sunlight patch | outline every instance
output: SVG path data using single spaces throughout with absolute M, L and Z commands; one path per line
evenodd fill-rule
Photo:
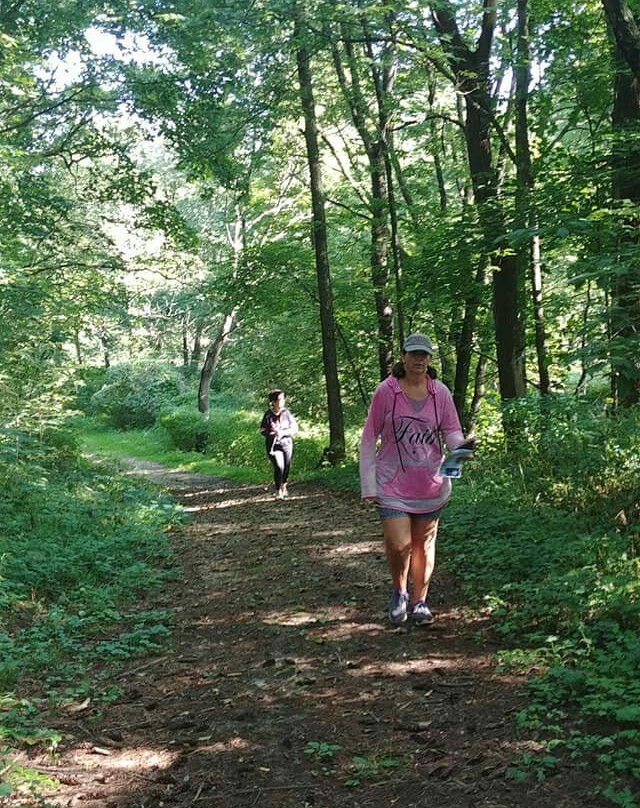
M 328 548 L 322 548 L 315 551 L 316 555 L 329 558 L 341 558 L 379 552 L 381 551 L 381 542 L 379 540 L 354 543 L 343 544 Z M 338 535 L 338 531 L 329 533 L 314 533 L 314 537 L 324 535 L 328 536 L 333 535 Z M 343 534 L 348 531 L 342 531 Z
M 227 489 L 225 488 L 216 488 L 214 489 L 199 489 L 183 494 L 184 499 L 191 499 L 197 497 L 205 495 L 222 495 L 226 493 Z
M 201 745 L 198 746 L 198 752 L 210 752 L 219 753 L 230 752 L 247 751 L 255 747 L 246 739 L 236 736 L 225 741 L 217 742 L 211 744 Z
M 401 677 L 412 674 L 425 673 L 431 674 L 443 670 L 451 671 L 459 668 L 459 660 L 454 657 L 443 658 L 438 656 L 428 659 L 420 659 L 372 663 L 349 671 L 350 675 L 354 677 L 386 676 L 395 677 Z
M 272 498 L 271 496 L 267 497 L 261 497 L 256 499 L 255 497 L 247 498 L 245 495 L 244 497 L 235 499 L 226 499 L 222 502 L 214 504 L 212 507 L 214 510 L 240 506 L 244 506 L 255 503 L 257 501 L 264 501 Z
M 263 622 L 269 625 L 292 626 L 298 626 L 308 624 L 312 624 L 316 625 L 320 623 L 346 620 L 350 615 L 349 610 L 343 607 L 330 607 L 318 611 L 310 612 L 301 610 L 301 611 L 279 613 L 263 619 Z
M 341 622 L 317 633 L 317 635 L 328 640 L 345 640 L 358 635 L 376 635 L 388 630 L 380 623 L 369 623 L 363 624 L 351 622 Z
M 314 538 L 331 538 L 341 536 L 351 535 L 354 531 L 354 527 L 349 527 L 347 528 L 337 528 L 330 530 L 314 530 L 313 533 Z M 352 545 L 343 545 L 343 547 L 349 547 Z
M 76 760 L 90 769 L 101 764 L 103 768 L 108 768 L 122 770 L 147 769 L 160 769 L 167 768 L 173 765 L 179 757 L 179 753 L 141 747 L 119 750 L 109 750 L 110 754 L 104 756 L 94 753 L 77 753 Z

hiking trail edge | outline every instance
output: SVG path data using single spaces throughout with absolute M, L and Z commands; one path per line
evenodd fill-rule
M 517 712 L 526 705 L 526 677 L 498 673 L 492 654 L 495 650 L 482 619 L 470 617 L 458 590 L 439 562 L 429 600 L 437 619 L 433 626 L 390 626 L 386 616 L 389 586 L 378 515 L 352 494 L 293 481 L 288 500 L 276 501 L 267 485 L 248 485 L 167 469 L 158 464 L 130 459 L 131 471 L 167 488 L 193 517 L 171 534 L 178 574 L 162 591 L 141 602 L 140 609 L 175 608 L 172 640 L 161 653 L 133 659 L 114 678 L 123 695 L 113 704 L 87 702 L 51 717 L 49 723 L 64 736 L 55 759 L 36 750 L 23 754 L 23 762 L 59 780 L 60 786 L 45 795 L 49 806 L 89 808 L 343 808 L 425 808 L 603 808 L 587 772 L 559 765 L 543 781 L 513 779 L 507 772 L 515 759 L 540 747 L 517 727 Z

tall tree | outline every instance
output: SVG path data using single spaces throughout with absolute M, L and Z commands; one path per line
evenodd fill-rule
M 602 0 L 615 42 L 614 60 L 616 66 L 613 117 L 615 140 L 613 159 L 613 194 L 615 199 L 630 202 L 636 207 L 640 202 L 640 30 L 637 18 L 625 0 Z M 639 241 L 637 234 L 640 218 L 636 208 L 631 212 L 623 212 L 624 219 L 619 246 L 620 264 L 612 279 L 610 321 L 611 345 L 612 392 L 614 401 L 617 405 L 627 406 L 640 403 L 640 353 L 637 348 L 640 337 L 640 271 L 632 257 L 636 253 Z
M 518 249 L 518 258 L 522 263 L 521 276 L 529 275 L 532 301 L 535 342 L 539 381 L 539 390 L 542 395 L 548 394 L 550 389 L 543 304 L 542 276 L 540 254 L 540 238 L 538 232 L 538 220 L 534 205 L 534 184 L 529 137 L 528 103 L 531 72 L 531 51 L 529 39 L 529 0 L 517 0 L 517 49 L 515 69 L 516 79 L 516 103 L 515 132 L 517 171 L 516 208 L 517 224 L 526 235 Z
M 523 396 L 526 391 L 523 353 L 524 335 L 522 312 L 520 306 L 520 268 L 516 257 L 509 251 L 496 251 L 495 246 L 505 235 L 507 227 L 499 196 L 498 177 L 492 154 L 491 139 L 493 117 L 492 110 L 490 62 L 492 44 L 496 22 L 496 0 L 484 0 L 481 27 L 476 46 L 473 50 L 467 45 L 459 30 L 451 3 L 447 0 L 431 3 L 432 17 L 441 45 L 454 76 L 457 90 L 464 97 L 466 115 L 464 128 L 468 159 L 478 213 L 485 237 L 485 248 L 492 261 L 493 309 L 500 392 L 503 400 Z
M 345 456 L 344 428 L 337 362 L 336 332 L 333 309 L 333 300 L 327 240 L 327 228 L 315 105 L 310 57 L 305 41 L 304 13 L 300 4 L 296 3 L 294 9 L 294 36 L 300 97 L 305 124 L 305 139 L 309 172 L 312 207 L 312 234 L 316 265 L 323 347 L 323 357 L 327 394 L 330 432 L 330 443 L 327 453 L 328 458 L 332 463 Z
M 393 362 L 393 306 L 389 289 L 390 220 L 391 214 L 392 174 L 390 169 L 389 144 L 393 108 L 390 96 L 395 78 L 395 46 L 393 42 L 378 44 L 378 54 L 374 54 L 374 42 L 365 17 L 358 15 L 355 32 L 345 21 L 340 25 L 340 37 L 334 41 L 332 50 L 334 64 L 343 95 L 348 105 L 353 123 L 361 139 L 368 163 L 370 182 L 371 247 L 371 274 L 377 323 L 378 360 L 381 380 L 389 375 Z M 358 56 L 356 43 L 361 43 L 364 50 L 364 60 Z M 362 85 L 368 79 L 373 91 L 368 94 Z M 363 76 L 363 63 L 368 76 Z M 341 52 L 340 43 L 344 49 L 344 56 Z

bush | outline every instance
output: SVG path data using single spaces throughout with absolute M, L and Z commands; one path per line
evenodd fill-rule
M 101 417 L 110 425 L 119 429 L 142 428 L 153 426 L 162 409 L 168 409 L 183 392 L 185 383 L 178 369 L 170 365 L 153 363 L 135 364 L 131 363 L 122 365 L 109 369 L 106 374 L 105 383 L 99 391 L 92 396 L 91 403 L 97 416 Z
M 254 411 L 219 408 L 212 408 L 208 425 L 208 439 L 207 454 L 223 464 L 240 467 L 264 468 L 268 460 L 265 453 L 265 440 L 258 430 L 262 414 Z M 317 468 L 322 456 L 320 435 L 323 430 L 306 428 L 299 419 L 300 431 L 294 439 L 294 450 L 292 467 L 295 472 L 307 473 Z
M 253 412 L 220 408 L 211 409 L 208 425 L 208 441 L 207 454 L 219 462 L 234 466 L 260 468 L 263 464 L 265 459 L 264 450 L 264 440 L 258 431 L 261 416 Z
M 539 668 L 531 683 L 531 705 L 519 715 L 522 725 L 543 734 L 572 757 L 597 768 L 604 782 L 612 783 L 612 773 L 621 780 L 614 787 L 638 786 L 640 770 L 628 754 L 630 733 L 640 739 L 637 673 L 640 656 L 640 566 L 638 534 L 640 515 L 638 476 L 640 469 L 640 407 L 608 412 L 600 402 L 555 395 L 547 400 L 531 399 L 508 403 L 508 416 L 519 426 L 518 441 L 506 452 L 491 432 L 491 424 L 477 432 L 482 442 L 475 461 L 468 466 L 445 515 L 442 539 L 449 566 L 462 580 L 471 597 L 491 610 L 494 628 L 511 647 L 502 653 L 503 663 Z
M 161 415 L 158 420 L 159 425 L 166 430 L 174 447 L 184 451 L 192 451 L 205 452 L 209 439 L 208 423 L 200 412 L 191 407 L 181 407 Z
M 107 369 L 103 367 L 91 367 L 83 366 L 75 369 L 68 382 L 66 389 L 71 401 L 73 407 L 86 415 L 92 416 L 96 414 L 93 400 L 93 396 L 102 388 L 106 381 Z

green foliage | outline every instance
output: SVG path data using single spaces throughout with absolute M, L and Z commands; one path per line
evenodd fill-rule
M 83 366 L 76 369 L 69 379 L 67 383 L 70 389 L 69 393 L 71 400 L 71 406 L 87 415 L 95 415 L 95 409 L 92 403 L 92 398 L 104 385 L 106 381 L 106 375 L 107 369 L 103 367 L 91 367 Z
M 495 629 L 511 647 L 501 653 L 502 664 L 536 672 L 531 684 L 531 705 L 520 716 L 521 725 L 549 737 L 548 748 L 577 759 L 588 759 L 599 769 L 604 783 L 613 771 L 613 794 L 625 794 L 626 783 L 640 781 L 640 769 L 626 748 L 637 743 L 640 724 L 637 672 L 640 661 L 640 576 L 638 460 L 640 456 L 640 409 L 611 413 L 595 402 L 558 396 L 545 401 L 531 400 L 508 405 L 520 428 L 520 440 L 506 453 L 488 428 L 476 461 L 469 464 L 461 487 L 446 514 L 443 533 L 449 565 L 460 576 L 472 597 L 491 614 Z M 515 777 L 532 773 L 539 779 L 546 777 L 550 759 L 535 755 L 512 770 Z
M 139 428 L 153 425 L 162 410 L 174 405 L 185 388 L 183 378 L 178 370 L 170 365 L 149 362 L 120 365 L 110 369 L 105 376 L 105 384 L 91 397 L 91 404 L 96 415 L 104 419 L 106 423 L 120 429 Z
M 158 419 L 158 423 L 169 435 L 172 445 L 183 451 L 193 451 L 202 452 L 206 450 L 209 439 L 208 423 L 200 412 L 193 407 L 184 406 L 162 414 Z
M 91 691 L 95 698 L 112 698 L 112 685 L 107 681 L 91 681 L 88 673 L 97 658 L 110 659 L 114 665 L 135 654 L 160 648 L 169 631 L 170 613 L 140 611 L 135 603 L 141 594 L 159 588 L 170 576 L 171 551 L 162 530 L 178 518 L 178 511 L 168 500 L 118 474 L 88 466 L 79 458 L 76 441 L 67 430 L 51 426 L 35 436 L 8 429 L 0 430 L 0 485 L 4 493 L 0 505 L 0 738 L 11 745 L 40 743 L 54 749 L 60 737 L 42 725 L 41 714 L 74 697 Z M 38 784 L 28 772 L 13 765 L 8 748 L 1 760 L 10 787 L 27 791 Z
M 305 745 L 304 753 L 319 759 L 331 758 L 342 749 L 341 745 L 322 741 L 310 741 Z
M 353 774 L 345 781 L 345 785 L 352 787 L 359 786 L 363 780 L 369 780 L 378 778 L 391 768 L 395 768 L 400 764 L 399 760 L 389 755 L 372 755 L 368 757 L 358 756 L 354 756 L 353 760 L 352 769 Z
M 49 808 L 39 795 L 42 790 L 54 788 L 59 783 L 56 779 L 27 768 L 19 764 L 11 757 L 11 747 L 5 747 L 0 750 L 0 799 L 18 794 L 30 799 L 30 806 L 41 808 Z
M 206 454 L 217 462 L 233 466 L 264 467 L 267 462 L 264 438 L 258 430 L 264 412 L 233 408 L 228 402 L 218 407 L 218 399 L 213 397 L 208 426 L 208 437 Z M 297 419 L 301 428 L 294 440 L 293 466 L 296 474 L 307 474 L 318 467 L 327 437 L 326 429 L 308 427 L 301 419 Z

